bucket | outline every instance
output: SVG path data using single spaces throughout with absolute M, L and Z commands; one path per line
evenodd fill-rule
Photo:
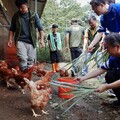
M 68 99 L 73 97 L 75 95 L 73 94 L 64 94 L 62 93 L 69 92 L 73 89 L 72 88 L 70 89 L 71 88 L 58 87 L 58 96 L 61 98 Z M 59 83 L 60 82 L 64 82 L 73 84 L 77 83 L 75 82 L 73 77 L 60 77 L 62 78 L 58 78 Z

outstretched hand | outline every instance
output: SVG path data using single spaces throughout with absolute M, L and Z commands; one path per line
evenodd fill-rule
M 75 80 L 77 84 L 81 84 L 79 83 L 83 82 L 81 75 L 80 77 L 76 77 Z
M 92 52 L 93 51 L 93 47 L 89 46 L 88 47 L 88 52 Z
M 94 91 L 97 92 L 101 93 L 104 92 L 106 89 L 107 91 L 107 84 L 104 84 L 100 86 Z

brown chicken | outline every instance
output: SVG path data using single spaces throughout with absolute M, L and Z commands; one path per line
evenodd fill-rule
M 0 77 L 3 78 L 3 79 L 7 85 L 7 87 L 10 87 L 11 85 L 9 82 L 10 79 L 14 77 L 13 76 L 12 70 L 7 68 L 1 67 L 0 70 Z
M 35 117 L 42 116 L 38 114 L 36 114 L 34 109 L 36 108 L 34 107 L 39 107 L 41 110 L 43 114 L 48 114 L 48 113 L 44 111 L 45 107 L 47 104 L 49 100 L 51 91 L 51 88 L 43 89 L 45 90 L 41 89 L 43 90 L 38 90 L 37 87 L 36 83 L 32 81 L 30 81 L 26 78 L 24 78 L 25 81 L 29 87 L 30 91 L 31 99 L 31 109 L 33 113 L 34 118 Z
M 43 69 L 44 69 L 44 68 L 46 64 L 44 61 L 44 63 L 36 62 L 35 68 L 36 70 Z
M 64 69 L 60 69 L 59 72 L 61 77 L 68 77 L 69 75 L 68 70 Z
M 46 76 L 45 75 L 48 71 L 40 69 L 37 69 L 36 72 L 37 76 L 40 77 Z
M 16 83 L 17 83 L 23 94 L 24 94 L 24 88 L 26 84 L 26 81 L 25 83 L 24 78 L 26 78 L 30 80 L 31 80 L 32 74 L 33 70 L 34 72 L 34 67 L 34 66 L 27 69 L 23 72 L 20 71 L 15 69 L 12 69 L 13 73 L 13 78 L 14 78 Z
M 6 62 L 2 60 L 0 60 L 0 68 L 8 68 L 8 66 Z
M 47 71 L 47 72 L 44 77 L 40 80 L 36 81 L 37 88 L 40 89 L 42 85 L 43 86 L 46 87 L 44 86 L 49 87 L 50 86 L 49 82 L 51 81 L 51 75 L 55 73 L 52 71 Z

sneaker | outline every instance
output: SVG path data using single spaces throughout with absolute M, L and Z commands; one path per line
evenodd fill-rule
M 111 89 L 106 92 L 108 92 L 108 96 L 111 97 L 116 97 L 116 96 L 112 90 Z
M 104 78 L 101 76 L 102 75 L 98 76 L 97 77 L 98 80 L 102 80 Z
M 112 104 L 113 107 L 120 107 L 120 103 L 117 99 L 116 101 L 113 101 Z

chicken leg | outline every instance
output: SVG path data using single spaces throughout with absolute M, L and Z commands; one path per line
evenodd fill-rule
M 47 114 L 45 115 L 50 114 L 46 111 L 42 110 L 42 114 Z
M 32 109 L 33 115 L 33 116 L 37 118 L 38 117 L 42 115 L 40 115 L 35 113 L 34 109 Z

